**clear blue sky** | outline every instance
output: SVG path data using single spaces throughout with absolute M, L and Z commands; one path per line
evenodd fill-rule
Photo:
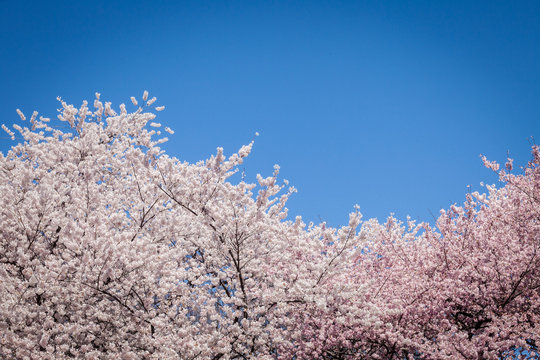
M 478 190 L 480 181 L 496 182 L 490 172 L 482 167 L 480 152 L 502 162 L 508 150 L 520 165 L 529 160 L 529 137 L 540 139 L 540 1 L 192 1 L 0 1 L 0 122 L 9 124 L 17 119 L 16 107 L 30 115 L 34 108 L 44 115 L 55 116 L 57 95 L 78 106 L 84 98 L 91 100 L 96 90 L 116 105 L 147 89 L 167 107 L 158 120 L 177 131 L 166 146 L 168 153 L 192 162 L 208 157 L 220 145 L 229 154 L 250 141 L 257 130 L 261 134 L 245 167 L 249 180 L 259 173 L 270 175 L 274 163 L 281 165 L 282 175 L 300 190 L 289 203 L 291 215 L 301 214 L 308 220 L 324 219 L 333 225 L 344 223 L 356 203 L 367 217 L 385 218 L 392 211 L 401 219 L 408 214 L 419 220 L 431 220 L 431 213 L 463 200 L 469 183 Z M 0 149 L 4 152 L 13 144 L 2 135 Z

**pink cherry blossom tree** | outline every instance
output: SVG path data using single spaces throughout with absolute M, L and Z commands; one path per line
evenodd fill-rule
M 328 284 L 328 294 L 333 294 L 333 302 L 325 309 L 309 309 L 298 316 L 304 320 L 301 326 L 302 336 L 296 346 L 301 350 L 299 358 L 312 359 L 472 359 L 537 358 L 540 338 L 540 148 L 534 145 L 531 161 L 521 174 L 511 175 L 512 159 L 506 163 L 507 170 L 499 171 L 499 165 L 484 158 L 485 165 L 498 173 L 505 186 L 498 189 L 494 186 L 487 186 L 488 194 L 469 193 L 463 206 L 453 206 L 447 211 L 442 210 L 435 228 L 410 221 L 405 225 L 392 217 L 383 225 L 373 221 L 367 222 L 362 230 L 372 235 L 348 272 Z

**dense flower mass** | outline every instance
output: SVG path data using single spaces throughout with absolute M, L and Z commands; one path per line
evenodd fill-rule
M 85 101 L 79 109 L 61 100 L 58 126 L 34 112 L 29 120 L 18 110 L 22 123 L 29 121 L 30 126 L 3 127 L 10 137 L 24 139 L 0 159 L 0 358 L 13 359 L 491 359 L 537 357 L 540 330 L 540 149 L 533 146 L 531 161 L 521 174 L 513 174 L 511 160 L 504 169 L 484 158 L 485 165 L 499 173 L 503 187 L 487 186 L 488 194 L 469 193 L 463 206 L 453 206 L 442 212 L 434 227 L 409 220 L 405 224 L 391 217 L 383 225 L 374 220 L 362 222 L 358 208 L 350 214 L 348 223 L 339 229 L 287 219 L 286 202 L 295 190 L 278 181 L 278 166 L 270 177 L 257 176 L 257 185 L 231 179 L 252 149 L 252 142 L 227 158 L 220 147 L 210 159 L 192 165 L 167 155 L 159 146 L 165 141 L 151 108 L 156 101 L 145 92 L 142 99 L 130 98 L 135 110 L 129 114 L 123 103 L 117 112 L 97 94 L 92 112 Z

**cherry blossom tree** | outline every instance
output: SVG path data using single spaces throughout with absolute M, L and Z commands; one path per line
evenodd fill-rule
M 356 232 L 360 214 L 352 213 L 349 225 L 340 230 L 326 231 L 327 245 L 322 244 L 320 227 L 311 226 L 308 230 L 301 220 L 287 221 L 286 201 L 295 190 L 277 182 L 278 166 L 271 177 L 258 176 L 258 184 L 229 181 L 251 150 L 253 142 L 227 158 L 221 148 L 208 160 L 190 164 L 168 156 L 159 147 L 165 140 L 150 108 L 156 100 L 144 92 L 142 106 L 132 97 L 136 110 L 130 114 L 122 103 L 119 114 L 97 94 L 92 112 L 86 101 L 78 109 L 59 99 L 62 105 L 58 119 L 66 125 L 52 126 L 48 119 L 32 114 L 29 127 L 13 126 L 24 140 L 0 158 L 0 271 L 2 282 L 0 289 L 0 357 L 24 359 L 90 358 L 216 359 L 275 358 L 291 347 L 290 320 L 299 303 L 317 302 L 316 288 L 325 278 L 343 270 L 338 259 L 361 237 Z M 15 132 L 3 126 L 10 136 L 15 137 Z
M 533 159 L 521 174 L 513 174 L 511 159 L 503 172 L 497 164 L 484 159 L 486 166 L 498 172 L 504 187 L 487 186 L 488 194 L 469 193 L 463 206 L 453 206 L 442 212 L 435 226 L 390 218 L 383 225 L 373 219 L 363 222 L 358 207 L 350 214 L 347 225 L 337 228 L 288 219 L 286 204 L 295 189 L 278 180 L 279 166 L 270 177 L 258 176 L 256 185 L 233 176 L 252 149 L 253 141 L 227 158 L 221 148 L 210 158 L 192 165 L 166 154 L 160 147 L 174 131 L 155 122 L 156 100 L 144 92 L 142 99 L 130 98 L 135 110 L 129 113 L 124 103 L 116 110 L 97 93 L 92 112 L 85 101 L 78 109 L 60 99 L 58 122 L 32 114 L 26 126 L 3 127 L 10 137 L 23 139 L 6 154 L 0 154 L 0 358 L 14 359 L 405 359 L 495 359 L 538 354 L 540 311 L 540 231 L 540 150 L 533 146 Z M 26 116 L 18 110 L 24 126 Z
M 335 294 L 331 305 L 323 310 L 317 309 L 298 315 L 303 318 L 301 344 L 303 350 L 301 358 L 340 359 L 473 359 L 539 358 L 540 327 L 540 149 L 535 145 L 532 150 L 532 159 L 522 174 L 512 174 L 512 160 L 507 161 L 506 170 L 499 171 L 499 165 L 484 158 L 486 166 L 498 172 L 504 187 L 487 186 L 488 194 L 474 192 L 467 195 L 463 206 L 451 206 L 449 210 L 443 210 L 434 228 L 408 220 L 406 226 L 391 216 L 384 225 L 371 220 L 364 225 L 364 232 L 369 226 L 371 237 L 348 272 L 328 286 L 328 294 Z M 358 297 L 360 288 L 363 296 Z

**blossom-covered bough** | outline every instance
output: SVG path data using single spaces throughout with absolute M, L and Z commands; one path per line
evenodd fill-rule
M 92 112 L 85 101 L 79 109 L 60 100 L 59 124 L 33 113 L 29 120 L 18 110 L 23 126 L 3 127 L 10 137 L 24 140 L 0 157 L 0 358 L 13 359 L 409 359 L 492 359 L 538 354 L 540 311 L 540 261 L 538 255 L 540 236 L 540 159 L 538 147 L 533 147 L 533 159 L 522 175 L 500 171 L 503 188 L 488 187 L 489 195 L 470 193 L 464 206 L 443 211 L 434 228 L 408 220 L 406 226 L 392 217 L 383 225 L 372 219 L 363 223 L 358 209 L 351 213 L 347 225 L 338 229 L 287 219 L 286 202 L 295 189 L 277 181 L 278 166 L 270 177 L 258 176 L 256 185 L 232 178 L 252 149 L 253 141 L 228 158 L 219 147 L 215 156 L 192 165 L 167 155 L 159 146 L 166 140 L 152 110 L 164 110 L 144 93 L 141 102 L 131 97 L 135 110 L 129 113 L 123 103 L 117 112 L 97 94 Z M 497 165 L 484 160 L 489 167 L 498 171 Z

